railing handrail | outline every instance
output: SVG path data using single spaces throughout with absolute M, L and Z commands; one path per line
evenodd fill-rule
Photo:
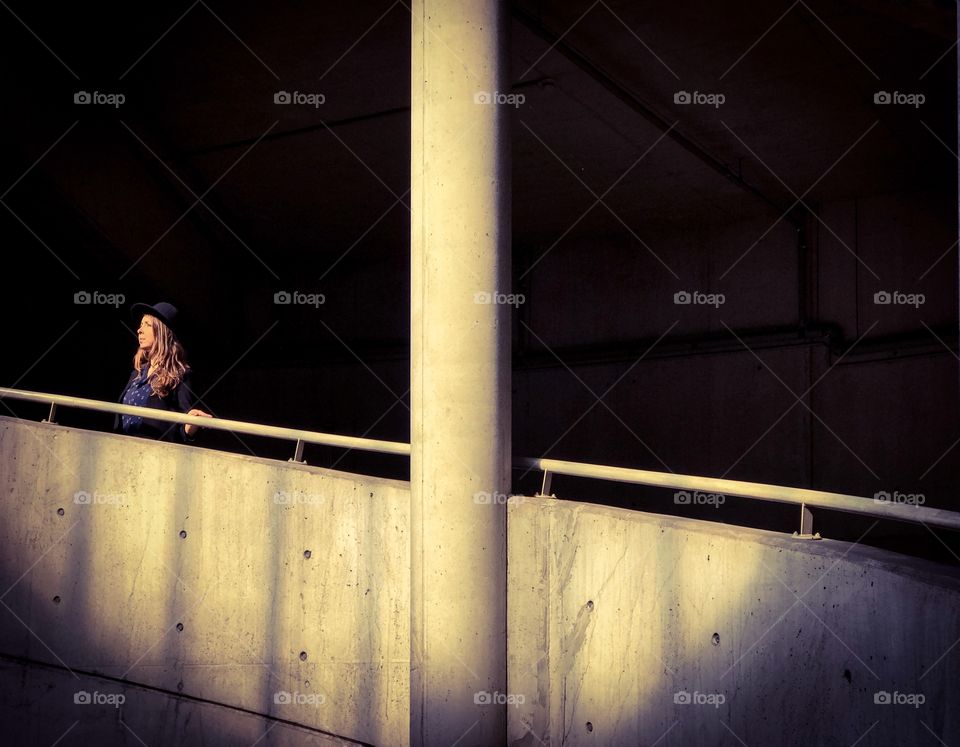
M 543 458 L 516 458 L 514 464 L 517 468 L 542 471 L 547 485 L 552 474 L 556 474 L 747 498 L 793 504 L 807 508 L 814 507 L 960 530 L 960 513 L 918 505 L 910 505 L 845 494 L 784 486 L 592 464 Z M 0 400 L 6 397 L 27 401 L 125 415 L 135 415 L 178 424 L 195 424 L 201 427 L 322 445 L 406 456 L 410 456 L 411 446 L 407 443 L 340 435 L 212 417 L 190 416 L 184 414 L 64 395 L 0 388 Z
M 4 388 L 0 388 L 0 399 L 7 397 L 21 400 L 123 415 L 134 415 L 179 424 L 194 424 L 207 428 L 323 445 L 398 455 L 410 455 L 410 445 L 405 443 L 323 433 L 307 430 L 245 422 L 214 417 L 192 416 L 145 407 L 112 403 L 77 397 Z
M 960 530 L 960 513 L 913 504 L 905 504 L 846 494 L 717 478 L 703 477 L 541 458 L 523 458 L 516 461 L 517 467 L 542 471 L 546 474 L 559 474 L 722 495 L 736 496 L 813 507 L 826 508 L 839 511 L 925 524 Z

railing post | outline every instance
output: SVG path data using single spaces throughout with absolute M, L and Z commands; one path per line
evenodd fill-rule
M 302 439 L 298 439 L 296 443 L 295 452 L 295 456 L 288 461 L 305 464 L 305 462 L 302 457 L 303 455 L 304 443 Z
M 552 473 L 548 470 L 544 470 L 542 484 L 541 489 L 539 495 L 544 496 L 549 496 L 552 494 L 550 492 L 552 480 Z
M 801 514 L 800 531 L 794 533 L 794 536 L 803 539 L 820 539 L 820 533 L 813 534 L 813 518 L 812 511 L 807 507 L 806 503 L 801 503 Z
M 51 402 L 50 407 L 49 413 L 47 418 L 41 421 L 53 424 L 56 424 L 55 417 L 57 408 L 56 403 Z

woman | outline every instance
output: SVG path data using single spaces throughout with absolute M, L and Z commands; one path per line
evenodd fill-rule
M 137 303 L 131 309 L 131 315 L 135 323 L 139 319 L 138 337 L 139 346 L 133 360 L 134 369 L 119 401 L 123 404 L 140 406 L 197 416 L 212 417 L 209 413 L 191 407 L 195 397 L 190 386 L 190 368 L 186 361 L 186 354 L 173 329 L 178 310 L 169 303 L 161 302 L 153 306 Z M 172 441 L 177 440 L 184 442 L 192 441 L 200 426 L 177 424 L 138 416 L 117 415 L 113 428 L 129 435 Z

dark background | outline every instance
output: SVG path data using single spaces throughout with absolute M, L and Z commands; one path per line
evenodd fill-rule
M 513 453 L 870 495 L 880 491 L 921 494 L 927 506 L 959 511 L 956 4 L 941 2 L 568 2 L 512 5 L 512 92 L 525 97 L 513 115 L 513 291 L 526 297 L 514 314 Z M 13 0 L 0 13 L 4 109 L 0 172 L 4 330 L 0 385 L 114 401 L 127 379 L 136 345 L 127 309 L 135 301 L 169 300 L 182 309 L 181 329 L 205 408 L 221 417 L 400 441 L 409 440 L 409 11 L 405 3 L 208 2 L 63 8 Z M 720 508 L 675 506 L 671 492 L 559 477 L 552 488 L 558 496 L 788 531 L 797 528 L 796 508 L 731 498 Z M 819 511 L 814 528 L 824 534 L 960 563 L 955 534 Z M 406 478 L 406 459 L 307 446 L 309 463 Z M 201 445 L 287 459 L 293 444 L 206 431 Z M 65 425 L 108 430 L 109 416 L 61 409 L 56 420 Z M 275 292 L 324 293 L 320 308 L 276 305 Z M 77 91 L 124 94 L 120 107 L 74 104 Z M 277 91 L 324 94 L 322 106 L 274 104 Z M 724 294 L 720 307 L 673 303 L 680 291 Z M 920 306 L 874 303 L 881 290 L 925 295 Z M 73 303 L 79 291 L 124 295 L 123 306 Z M 46 409 L 5 399 L 0 414 L 40 419 Z M 724 95 L 720 106 L 675 103 L 683 91 Z M 924 95 L 920 106 L 875 103 L 878 92 Z M 516 491 L 535 491 L 540 476 L 516 471 Z

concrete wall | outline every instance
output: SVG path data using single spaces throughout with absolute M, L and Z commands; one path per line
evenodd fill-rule
M 406 745 L 409 665 L 409 494 L 407 484 L 189 447 L 0 418 L 0 719 L 7 744 L 51 744 L 63 734 L 100 744 L 249 744 L 274 745 L 351 743 Z M 941 566 L 834 540 L 802 542 L 783 534 L 545 498 L 522 498 L 508 504 L 508 692 L 490 695 L 507 700 L 511 744 L 690 744 L 844 744 L 877 745 L 954 742 L 960 737 L 960 695 L 952 688 L 960 654 L 960 581 Z M 924 704 L 874 704 L 880 692 Z M 74 703 L 77 693 L 125 702 Z M 299 703 L 275 703 L 281 692 L 294 694 Z M 75 503 L 79 491 L 91 493 L 91 503 Z M 684 692 L 697 704 L 673 701 Z
M 960 654 L 954 647 L 960 635 L 960 579 L 931 564 L 846 542 L 795 540 L 785 535 L 543 498 L 524 499 L 510 511 L 508 568 L 509 694 L 517 704 L 510 711 L 511 744 L 616 745 L 810 745 L 900 745 L 956 742 L 960 732 L 960 695 L 954 685 Z M 885 692 L 897 703 L 874 703 Z
M 247 735 L 281 721 L 301 726 L 312 744 L 324 732 L 359 741 L 387 745 L 406 745 L 409 659 L 408 485 L 219 452 L 4 419 L 0 419 L 0 493 L 3 497 L 0 550 L 0 651 L 4 656 L 4 717 L 20 744 L 51 743 L 76 720 L 80 732 L 103 744 L 138 744 L 117 722 L 129 723 L 147 743 L 224 744 L 253 743 Z M 73 704 L 75 691 L 127 692 L 129 705 L 117 710 Z M 281 744 L 292 738 L 285 729 L 272 729 L 262 744 Z M 90 494 L 90 504 L 75 503 L 79 490 Z M 289 703 L 277 702 L 277 693 L 290 693 Z M 146 694 L 126 682 L 150 688 Z

